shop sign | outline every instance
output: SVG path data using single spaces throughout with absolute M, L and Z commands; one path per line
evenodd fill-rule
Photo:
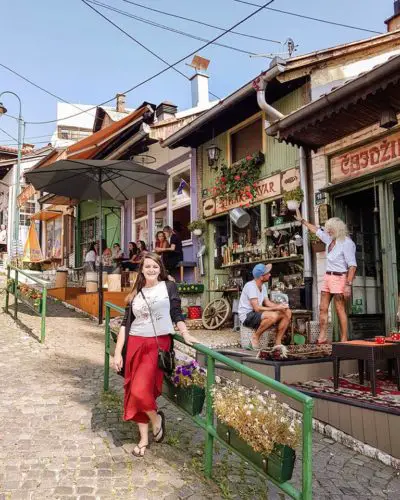
M 19 207 L 21 207 L 27 202 L 31 199 L 32 199 L 35 194 L 36 191 L 32 184 L 28 184 L 24 189 L 19 195 L 17 198 L 17 203 Z
M 234 208 L 246 205 L 249 200 L 243 193 L 234 199 L 229 200 L 229 199 L 220 197 L 216 198 L 210 198 L 203 201 L 203 213 L 206 218 L 226 212 Z M 280 174 L 276 174 L 276 175 L 263 179 L 257 182 L 256 190 L 257 194 L 255 201 L 257 202 L 280 195 L 281 193 L 281 178 Z
M 282 173 L 281 185 L 282 187 L 282 192 L 288 192 L 298 187 L 299 187 L 300 183 L 299 174 L 299 170 L 295 168 L 292 168 Z
M 332 158 L 330 162 L 331 182 L 336 183 L 341 182 L 367 174 L 367 173 L 383 169 L 400 162 L 400 131 L 382 140 L 376 141 L 371 144 L 357 148 L 345 154 L 338 156 Z

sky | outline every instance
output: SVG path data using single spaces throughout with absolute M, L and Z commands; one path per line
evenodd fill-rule
M 158 60 L 79 0 L 0 0 L 0 16 L 2 23 L 0 34 L 0 63 L 10 68 L 71 103 L 98 104 L 135 85 L 166 67 L 164 63 Z M 238 27 L 237 31 L 283 43 L 290 36 L 298 46 L 296 55 L 374 36 L 370 32 L 325 24 L 264 9 Z M 384 21 L 393 14 L 393 0 L 275 0 L 269 7 L 380 32 L 386 32 Z M 208 70 L 210 92 L 221 98 L 231 93 L 266 69 L 270 60 L 264 57 L 251 57 L 247 54 L 212 45 L 197 53 L 211 61 Z M 230 0 L 134 0 L 142 5 L 174 14 L 195 19 L 224 28 L 230 27 L 258 8 Z M 201 47 L 204 42 L 163 30 L 93 4 L 98 10 L 170 64 Z M 171 69 L 150 82 L 127 94 L 127 106 L 134 108 L 146 101 L 157 104 L 164 100 L 172 101 L 182 110 L 191 107 L 190 81 Z M 57 100 L 0 66 L 0 92 L 13 91 L 21 97 L 23 118 L 27 122 L 55 120 Z M 152 12 L 131 4 L 126 0 L 96 0 L 136 16 L 211 40 L 222 31 Z M 280 54 L 284 50 L 281 44 L 229 34 L 218 41 L 255 54 Z M 57 124 L 26 124 L 25 141 L 41 147 L 49 140 Z M 15 145 L 15 141 L 5 134 L 17 137 L 17 123 L 12 117 L 4 115 L 0 119 L 0 145 Z M 5 95 L 1 99 L 11 115 L 18 115 L 18 102 L 13 96 Z M 190 57 L 176 67 L 189 77 L 193 74 Z M 263 5 L 267 0 L 248 0 L 252 3 Z

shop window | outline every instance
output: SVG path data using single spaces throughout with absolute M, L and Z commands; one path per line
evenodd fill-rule
M 262 138 L 263 130 L 261 116 L 260 118 L 230 135 L 231 147 L 231 162 L 234 163 L 246 157 L 246 156 L 263 150 Z
M 62 258 L 62 217 L 57 217 L 46 222 L 46 233 L 45 250 L 47 258 L 60 259 Z
M 232 242 L 237 245 L 243 248 L 250 245 L 255 245 L 259 244 L 261 250 L 260 242 L 261 238 L 261 215 L 260 206 L 248 208 L 247 210 L 250 216 L 250 222 L 247 227 L 241 229 L 236 226 L 232 223 Z
M 190 205 L 182 207 L 172 211 L 172 224 L 173 228 L 180 236 L 182 241 L 191 239 L 191 235 L 189 230 L 188 230 L 187 226 L 190 222 L 191 218 L 190 213 Z
M 141 197 L 135 198 L 134 203 L 134 219 L 142 218 L 143 217 L 147 215 L 147 196 L 143 196 Z
M 96 235 L 98 234 L 98 221 L 97 217 L 96 217 L 81 221 L 80 226 L 80 242 L 81 248 L 80 252 L 81 258 L 81 262 L 84 262 L 85 255 L 89 248 L 91 243 L 97 241 Z
M 154 219 L 152 240 L 153 248 L 155 243 L 156 237 L 157 232 L 162 231 L 164 227 L 168 224 L 167 219 L 167 211 L 166 206 L 164 206 L 153 210 L 153 215 Z
M 134 223 L 134 232 L 133 230 L 134 237 L 134 241 L 136 242 L 140 240 L 145 242 L 147 247 L 149 243 L 148 224 L 148 218 L 146 217 L 136 221 Z
M 172 179 L 172 206 L 173 208 L 184 205 L 190 204 L 190 168 L 173 176 Z
M 20 207 L 19 215 L 20 221 L 20 225 L 23 226 L 30 226 L 31 222 L 30 217 L 35 213 L 36 209 L 36 204 L 34 200 L 30 200 Z

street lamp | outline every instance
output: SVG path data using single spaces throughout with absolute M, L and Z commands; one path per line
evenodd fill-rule
M 12 245 L 12 251 L 17 257 L 19 236 L 19 209 L 17 199 L 20 189 L 20 181 L 21 163 L 24 128 L 25 124 L 22 117 L 22 107 L 21 100 L 17 94 L 11 91 L 5 91 L 0 94 L 0 98 L 7 93 L 17 98 L 19 103 L 18 128 L 18 136 L 17 140 L 18 144 L 17 155 L 17 164 L 14 170 L 14 186 L 12 202 L 12 208 L 14 220 L 13 222 Z M 0 116 L 8 112 L 4 105 L 0 101 Z

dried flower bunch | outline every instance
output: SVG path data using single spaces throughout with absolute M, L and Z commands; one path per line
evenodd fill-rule
M 206 384 L 206 370 L 200 366 L 197 362 L 193 360 L 189 363 L 178 365 L 176 366 L 175 371 L 171 378 L 174 385 L 182 387 L 189 387 L 193 385 L 204 388 Z
M 216 181 L 216 187 L 212 189 L 214 196 L 223 197 L 230 199 L 235 199 L 240 195 L 244 206 L 249 205 L 254 201 L 257 195 L 256 188 L 260 174 L 261 166 L 264 162 L 264 156 L 262 152 L 258 152 L 247 156 L 243 159 L 229 166 L 225 164 L 221 166 L 221 174 Z
M 236 382 L 226 381 L 226 383 L 213 386 L 212 390 L 213 398 L 213 405 L 216 415 L 221 421 L 235 430 L 241 438 L 249 444 L 255 451 L 269 456 L 276 444 L 286 445 L 292 448 L 297 447 L 300 441 L 301 431 L 300 423 L 297 415 L 287 404 L 278 402 L 275 394 L 268 391 L 262 392 L 256 389 L 251 390 L 242 386 Z
M 42 294 L 39 291 L 24 284 L 19 284 L 18 287 L 19 293 L 30 299 L 34 299 L 33 300 L 42 298 Z

